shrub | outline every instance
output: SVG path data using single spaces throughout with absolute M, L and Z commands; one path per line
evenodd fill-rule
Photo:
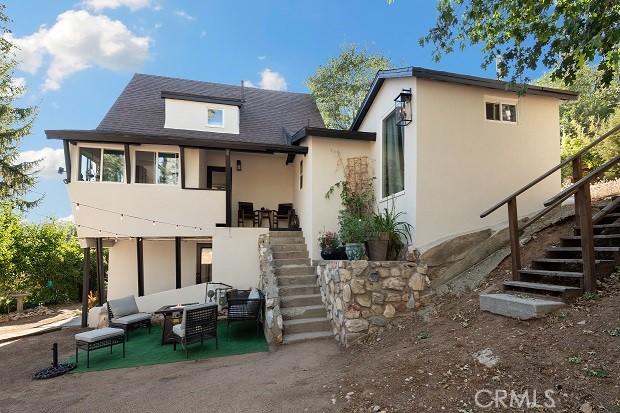
M 318 238 L 319 244 L 322 252 L 329 253 L 333 252 L 340 246 L 340 242 L 336 233 L 331 231 L 325 231 L 321 232 Z

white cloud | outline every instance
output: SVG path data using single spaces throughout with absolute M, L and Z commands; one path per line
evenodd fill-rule
M 58 218 L 58 221 L 63 222 L 69 222 L 73 223 L 74 222 L 74 218 L 73 214 L 71 214 L 65 217 Z
M 189 21 L 193 21 L 197 18 L 193 16 L 181 9 L 174 12 L 175 15 Z
M 205 38 L 207 36 L 207 32 L 206 31 L 202 31 L 200 34 L 200 38 Z
M 25 37 L 15 38 L 8 34 L 9 39 L 18 47 L 17 58 L 20 63 L 19 68 L 34 74 L 43 66 L 46 57 L 50 58 L 43 87 L 44 91 L 59 89 L 64 79 L 77 72 L 93 66 L 119 71 L 135 69 L 149 58 L 150 37 L 140 37 L 131 32 L 123 23 L 103 15 L 93 15 L 83 10 L 69 10 L 59 15 L 55 24 L 49 28 L 41 26 L 37 32 Z
M 287 83 L 284 77 L 280 73 L 273 71 L 269 68 L 265 68 L 261 73 L 261 79 L 259 84 L 261 88 L 266 89 L 281 91 L 287 90 Z
M 266 58 L 266 56 L 265 55 L 264 55 L 257 56 L 257 59 L 260 60 L 265 60 Z
M 81 4 L 85 7 L 98 12 L 105 9 L 116 9 L 122 7 L 127 7 L 133 11 L 144 8 L 150 6 L 151 0 L 83 0 Z
M 243 83 L 245 87 L 248 87 L 257 88 L 258 86 L 254 84 L 254 83 L 249 80 L 244 80 Z
M 18 162 L 25 162 L 41 160 L 37 168 L 38 172 L 37 173 L 41 178 L 50 179 L 56 178 L 59 176 L 57 172 L 59 167 L 64 167 L 64 151 L 61 149 L 57 149 L 46 147 L 39 150 L 33 150 L 21 152 L 18 158 Z

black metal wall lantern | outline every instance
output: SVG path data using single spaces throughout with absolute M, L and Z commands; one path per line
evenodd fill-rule
M 242 167 L 241 160 L 237 160 L 236 163 L 236 170 L 238 171 L 242 171 Z
M 410 88 L 408 89 L 402 89 L 398 96 L 394 99 L 396 112 L 397 124 L 399 126 L 406 126 L 412 122 L 412 112 L 411 108 L 412 92 Z

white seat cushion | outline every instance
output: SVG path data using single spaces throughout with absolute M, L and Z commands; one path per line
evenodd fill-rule
M 173 326 L 172 331 L 174 334 L 182 338 L 185 334 L 184 328 L 183 328 L 182 324 L 177 324 Z
M 124 330 L 119 328 L 115 328 L 105 327 L 107 328 L 98 329 L 85 332 L 79 333 L 75 335 L 75 340 L 85 342 L 92 343 L 116 336 L 124 336 Z
M 135 314 L 127 315 L 123 317 L 120 317 L 112 319 L 112 322 L 118 324 L 127 325 L 142 321 L 149 319 L 150 319 L 151 315 L 147 313 L 137 313 Z

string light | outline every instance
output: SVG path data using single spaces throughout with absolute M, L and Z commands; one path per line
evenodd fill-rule
M 100 228 L 91 227 L 86 225 L 78 224 L 76 224 L 76 228 L 84 228 L 89 229 L 95 231 L 97 231 L 100 235 L 104 233 L 112 235 L 117 241 L 119 236 L 128 237 L 131 241 L 133 238 L 133 236 L 126 234 L 119 233 L 110 231 L 104 230 Z
M 146 221 L 150 221 L 154 227 L 156 224 L 160 224 L 173 226 L 177 229 L 182 228 L 187 228 L 194 229 L 194 231 L 200 231 L 203 229 L 201 227 L 170 222 L 157 220 L 153 220 L 152 218 L 142 217 L 121 212 L 106 209 L 86 204 L 74 202 L 76 211 L 80 210 L 80 207 L 84 207 L 112 214 L 116 214 L 119 215 L 121 221 L 124 221 L 124 218 L 127 217 L 138 220 Z

